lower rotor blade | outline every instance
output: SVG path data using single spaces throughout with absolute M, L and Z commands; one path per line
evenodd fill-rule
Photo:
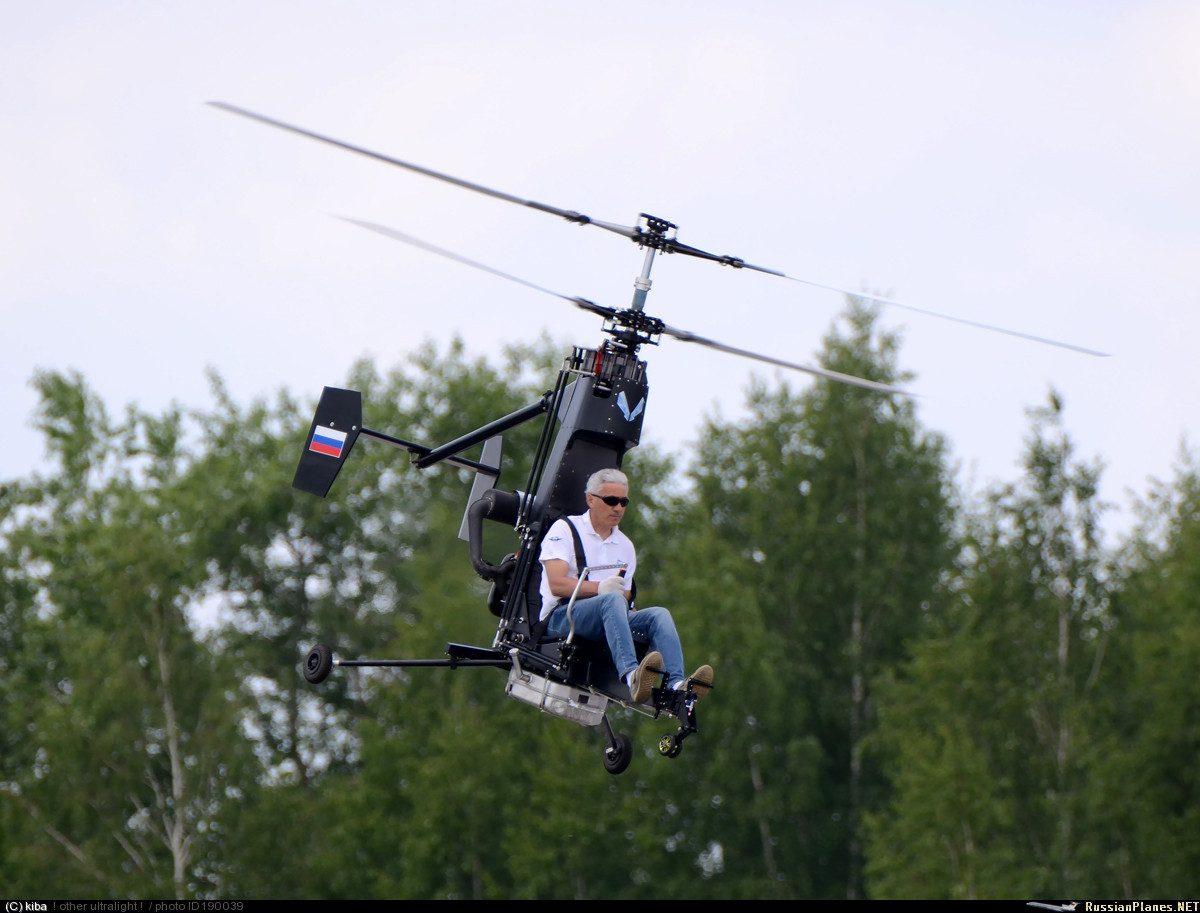
M 601 306 L 581 297 L 567 296 L 402 232 L 390 227 L 367 221 L 337 215 L 341 220 L 423 250 L 575 304 L 581 308 L 611 319 L 616 313 L 614 309 Z M 899 388 L 830 370 L 791 362 L 723 344 L 688 331 L 664 325 L 662 332 L 682 341 L 693 342 L 720 351 L 803 372 L 878 392 L 914 395 Z
M 600 306 L 582 297 L 567 296 L 438 246 L 384 225 L 342 216 L 336 216 L 341 220 L 426 251 L 555 297 L 571 302 L 584 309 L 609 317 L 614 313 L 613 309 Z
M 720 351 L 803 372 L 828 379 L 883 393 L 899 394 L 912 397 L 916 395 L 908 391 L 885 384 L 822 368 L 791 362 L 731 346 L 700 336 L 692 332 L 664 325 L 663 332 L 681 341 L 692 342 Z

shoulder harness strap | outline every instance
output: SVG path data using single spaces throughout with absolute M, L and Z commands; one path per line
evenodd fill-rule
M 583 568 L 587 566 L 586 557 L 584 552 L 581 538 L 577 528 L 570 517 L 564 517 L 570 528 L 574 542 L 575 551 L 577 566 L 577 572 L 581 573 Z M 636 580 L 631 582 L 631 606 L 636 597 L 637 589 Z
M 577 573 L 581 573 L 583 568 L 587 566 L 587 561 L 580 535 L 577 528 L 569 516 L 563 514 L 561 518 L 567 523 L 573 539 Z M 543 636 L 549 620 L 549 615 L 547 618 L 539 620 L 532 625 L 532 639 L 536 644 Z M 534 577 L 535 582 L 531 585 L 536 587 L 540 586 L 541 572 L 540 566 L 538 572 Z M 540 595 L 537 602 L 537 611 L 540 612 L 541 602 Z
M 568 524 L 573 539 L 576 561 L 576 572 L 581 574 L 584 568 L 587 567 L 587 561 L 583 545 L 580 534 L 572 519 L 568 516 L 564 518 Z

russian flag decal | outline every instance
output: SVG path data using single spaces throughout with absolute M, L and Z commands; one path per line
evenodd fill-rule
M 316 426 L 308 449 L 336 458 L 340 458 L 344 447 L 347 434 L 324 426 Z

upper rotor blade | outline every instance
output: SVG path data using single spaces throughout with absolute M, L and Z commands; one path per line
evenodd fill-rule
M 738 269 L 748 269 L 773 275 L 810 286 L 835 292 L 971 326 L 1099 357 L 1109 357 L 1109 353 L 1024 332 L 975 321 L 909 305 L 890 299 L 859 292 L 853 292 L 833 286 L 798 278 L 777 270 L 748 263 L 739 258 L 728 255 L 716 255 L 682 243 L 672 238 L 664 241 L 664 251 L 671 253 L 678 253 L 720 263 Z
M 473 191 L 506 201 L 558 216 L 577 224 L 589 224 L 634 240 L 638 239 L 640 232 L 635 228 L 595 220 L 576 211 L 567 210 L 519 197 L 427 168 L 302 128 L 224 102 L 214 101 L 208 105 L 272 126 L 394 165 Z
M 662 332 L 682 341 L 698 343 L 716 350 L 749 358 L 778 366 L 797 370 L 821 377 L 878 392 L 914 396 L 911 392 L 885 384 L 822 368 L 787 361 L 727 345 L 698 335 L 692 332 L 665 325 Z
M 343 216 L 336 217 L 344 221 L 446 258 L 575 304 L 583 309 L 597 313 L 605 317 L 611 317 L 614 311 L 581 297 L 567 296 L 482 263 L 471 259 L 384 225 Z
M 1110 357 L 1108 353 L 1032 334 L 954 316 L 901 303 L 894 300 L 859 292 L 853 292 L 836 287 L 777 273 L 784 278 L 814 287 L 837 292 L 854 297 L 884 304 L 982 329 L 1001 333 L 1098 357 Z
M 782 277 L 789 278 L 782 272 L 772 269 L 747 263 L 740 258 L 729 255 L 716 255 L 682 243 L 674 239 L 668 239 L 665 243 L 665 250 L 669 253 L 676 253 L 720 263 L 738 269 L 748 269 Z
M 901 303 L 893 300 L 794 277 L 777 270 L 748 263 L 740 258 L 727 255 L 717 255 L 641 229 L 597 220 L 573 210 L 567 210 L 519 197 L 301 128 L 224 102 L 212 101 L 209 105 L 253 120 L 397 166 L 448 183 L 495 198 L 558 216 L 578 224 L 588 224 L 625 237 L 640 245 L 648 244 L 668 253 L 676 253 L 720 263 L 736 269 L 748 269 L 773 275 L 811 286 L 971 326 L 1099 357 L 1109 357 L 1108 353 L 1032 334 L 954 316 Z M 489 271 L 497 272 L 480 264 L 474 264 L 454 254 L 426 247 L 431 250 Z M 425 242 L 398 238 L 421 247 Z M 587 299 L 577 299 L 549 292 L 573 302 Z M 378 226 L 374 228 L 387 234 L 390 230 Z M 502 273 L 497 274 L 520 282 L 525 282 Z M 357 223 L 369 227 L 367 223 Z

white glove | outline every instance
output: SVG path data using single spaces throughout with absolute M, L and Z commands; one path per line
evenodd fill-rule
M 606 595 L 612 593 L 623 593 L 625 589 L 624 582 L 624 578 L 618 574 L 614 574 L 601 581 L 598 586 L 598 595 Z

